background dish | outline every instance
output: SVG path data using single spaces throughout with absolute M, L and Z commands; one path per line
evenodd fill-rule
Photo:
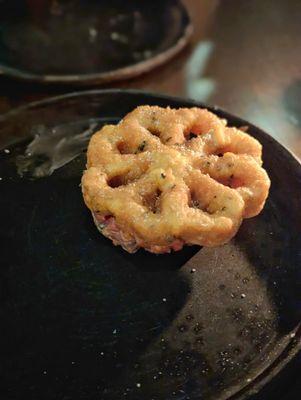
M 113 0 L 109 2 L 73 0 L 62 2 L 58 1 L 10 0 L 0 2 L 0 70 L 6 75 L 20 79 L 45 83 L 61 83 L 84 84 L 101 83 L 130 78 L 148 71 L 170 59 L 186 45 L 192 33 L 192 28 L 186 9 L 179 0 L 157 1 L 131 1 Z

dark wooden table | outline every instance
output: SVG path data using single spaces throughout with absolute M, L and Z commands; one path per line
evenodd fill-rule
M 194 34 L 190 46 L 168 64 L 138 78 L 105 87 L 136 88 L 193 98 L 211 104 L 215 104 L 263 128 L 294 152 L 297 156 L 301 157 L 301 0 L 183 0 L 188 8 L 194 24 Z M 14 107 L 38 99 L 76 90 L 77 88 L 36 86 L 17 82 L 0 77 L 0 113 L 4 113 Z M 301 372 L 296 386 L 296 377 L 292 380 L 288 371 L 284 379 L 289 382 L 279 395 L 282 400 L 296 400 L 300 398 L 301 386 Z M 300 359 L 294 362 L 301 371 Z M 268 399 L 264 393 L 258 399 Z

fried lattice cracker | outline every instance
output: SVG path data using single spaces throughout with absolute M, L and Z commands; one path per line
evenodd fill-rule
M 106 125 L 90 139 L 87 155 L 87 168 L 82 179 L 82 187 L 85 203 L 91 211 L 98 229 L 106 236 L 129 252 L 134 252 L 141 247 L 155 253 L 162 253 L 181 249 L 184 244 L 197 244 L 203 246 L 217 246 L 230 240 L 236 233 L 243 219 L 257 215 L 263 207 L 269 191 L 270 181 L 266 172 L 261 166 L 262 147 L 258 141 L 246 133 L 235 128 L 227 127 L 226 122 L 207 110 L 198 108 L 185 108 L 175 109 L 152 106 L 140 106 L 128 114 L 116 125 Z

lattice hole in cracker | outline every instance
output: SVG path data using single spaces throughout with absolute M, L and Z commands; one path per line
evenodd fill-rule
M 155 214 L 160 213 L 161 211 L 161 199 L 162 191 L 159 189 L 156 190 L 151 192 L 143 196 L 143 205 L 150 211 Z
M 160 130 L 153 127 L 148 127 L 147 129 L 150 134 L 157 137 L 161 140 L 161 134 Z
M 198 209 L 209 214 L 213 214 L 217 211 L 216 207 L 212 207 L 213 204 L 207 202 L 200 198 L 200 197 L 196 192 L 194 189 L 190 188 L 188 204 L 190 208 Z M 213 198 L 216 199 L 216 196 Z
M 235 153 L 228 145 L 226 146 L 219 147 L 211 154 L 213 155 L 217 155 L 219 157 L 223 157 L 225 153 L 230 152 L 235 154 Z
M 218 149 L 217 149 L 213 152 L 210 154 L 213 155 L 220 157 L 219 158 L 224 156 L 224 155 L 228 150 L 224 148 L 219 147 Z
M 137 180 L 139 177 L 136 176 L 132 176 L 128 174 L 127 175 L 123 174 L 119 174 L 112 177 L 107 180 L 107 184 L 112 188 L 118 188 L 118 187 L 127 185 Z
M 122 154 L 133 154 L 133 151 L 127 143 L 122 141 L 117 144 L 117 148 L 121 155 Z
M 117 175 L 107 180 L 108 186 L 110 186 L 112 188 L 117 188 L 119 187 L 127 184 L 127 180 L 126 180 L 125 176 L 119 175 Z
M 232 174 L 226 177 L 214 177 L 215 180 L 225 186 L 229 187 L 233 189 L 236 189 L 245 185 L 242 179 L 238 177 L 233 174 Z
M 188 205 L 189 203 L 189 207 L 193 208 L 202 209 L 201 204 L 201 203 L 194 190 L 190 190 L 190 195 Z
M 134 147 L 131 144 L 131 146 L 127 143 L 123 141 L 119 142 L 116 146 L 120 154 L 124 155 L 131 154 L 137 154 L 141 153 L 145 151 L 147 147 L 147 142 L 146 140 L 142 140 L 138 145 Z
M 154 136 L 158 137 L 158 138 L 163 144 L 167 144 L 172 140 L 172 136 L 170 136 L 166 138 L 164 136 L 160 130 L 153 127 L 148 127 L 147 129 L 150 134 Z
M 201 210 L 207 212 L 207 206 L 209 205 L 204 204 L 204 203 L 197 194 L 195 190 L 194 189 L 190 189 L 188 205 L 189 205 L 189 207 Z
M 186 135 L 185 133 L 185 137 L 186 141 L 191 141 L 193 139 L 198 137 L 199 135 L 196 134 L 190 131 L 189 132 L 188 131 Z

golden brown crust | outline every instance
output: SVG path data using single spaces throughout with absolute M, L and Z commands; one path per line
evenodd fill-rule
M 87 155 L 87 168 L 82 179 L 82 187 L 85 203 L 92 212 L 113 216 L 120 230 L 134 238 L 140 247 L 151 249 L 160 246 L 164 248 L 177 239 L 186 243 L 213 246 L 224 243 L 234 236 L 243 218 L 254 216 L 260 212 L 267 198 L 270 182 L 266 172 L 261 167 L 261 146 L 258 141 L 247 134 L 235 128 L 228 128 L 222 120 L 207 110 L 198 108 L 166 109 L 154 106 L 140 106 L 130 113 L 116 126 L 112 125 L 105 126 L 90 139 Z

